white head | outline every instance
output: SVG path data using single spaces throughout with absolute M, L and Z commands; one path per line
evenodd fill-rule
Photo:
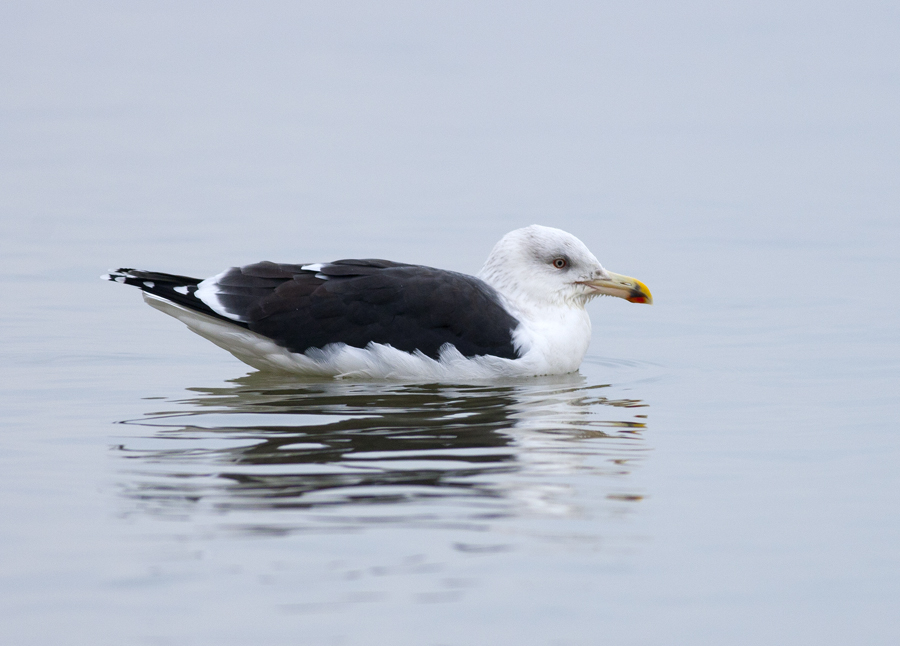
M 648 289 L 640 281 L 606 271 L 596 258 L 578 238 L 560 229 L 536 225 L 508 232 L 494 247 L 479 275 L 484 280 L 509 300 L 539 306 L 564 305 L 582 307 L 592 298 L 599 295 L 611 295 L 621 297 L 633 302 L 652 303 L 652 298 Z

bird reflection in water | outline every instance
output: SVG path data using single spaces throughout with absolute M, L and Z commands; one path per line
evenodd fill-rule
M 236 379 L 226 387 L 191 389 L 195 396 L 172 403 L 173 409 L 123 423 L 147 428 L 149 435 L 131 434 L 117 449 L 127 461 L 123 491 L 129 513 L 182 517 L 204 513 L 225 514 L 227 526 L 246 531 L 277 532 L 336 528 L 351 529 L 375 523 L 421 524 L 462 527 L 477 525 L 499 517 L 532 513 L 578 515 L 578 478 L 591 477 L 588 497 L 601 496 L 615 504 L 640 499 L 641 495 L 628 489 L 628 475 L 647 450 L 641 435 L 647 410 L 641 400 L 606 397 L 609 386 L 591 386 L 578 374 L 489 385 L 457 386 L 363 382 L 283 380 L 262 372 Z

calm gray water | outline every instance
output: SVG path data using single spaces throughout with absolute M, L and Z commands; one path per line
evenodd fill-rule
M 0 362 L 0 644 L 281 645 L 897 644 L 900 640 L 900 307 L 897 303 L 900 238 L 900 12 L 877 2 L 716 4 L 386 3 L 156 4 L 12 2 L 0 7 Z M 593 303 L 594 343 L 579 374 L 484 385 L 290 380 L 257 373 L 141 302 L 136 290 L 98 280 L 108 268 L 128 266 L 204 276 L 257 259 L 304 262 L 373 255 L 475 273 L 500 235 L 533 222 L 564 228 L 582 238 L 609 269 L 644 279 L 656 296 L 653 308 L 605 298 Z

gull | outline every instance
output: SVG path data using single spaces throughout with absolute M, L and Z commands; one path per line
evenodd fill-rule
M 639 280 L 607 271 L 579 239 L 560 229 L 534 225 L 509 232 L 495 245 L 478 276 L 378 259 L 349 259 L 323 263 L 287 264 L 264 262 L 228 269 L 206 280 L 164 273 L 121 268 L 103 277 L 140 288 L 147 303 L 184 323 L 187 327 L 256 369 L 315 376 L 452 381 L 560 374 L 578 371 L 591 339 L 591 320 L 584 306 L 600 295 L 619 297 L 635 303 L 652 303 L 651 291 Z

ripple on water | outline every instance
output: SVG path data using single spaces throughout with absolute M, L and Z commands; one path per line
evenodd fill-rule
M 289 381 L 255 372 L 221 387 L 192 388 L 190 397 L 164 403 L 165 409 L 122 424 L 146 432 L 126 433 L 116 450 L 123 460 L 121 489 L 124 513 L 166 517 L 217 516 L 223 528 L 260 532 L 358 529 L 381 524 L 477 527 L 492 519 L 527 514 L 563 516 L 583 513 L 572 490 L 572 478 L 593 477 L 592 494 L 613 506 L 642 499 L 640 492 L 622 491 L 623 480 L 648 451 L 643 436 L 647 407 L 640 399 L 616 397 L 617 389 L 608 385 L 589 385 L 581 375 L 524 380 L 495 385 L 460 386 L 334 381 Z M 648 373 L 647 365 L 623 365 L 626 373 Z

